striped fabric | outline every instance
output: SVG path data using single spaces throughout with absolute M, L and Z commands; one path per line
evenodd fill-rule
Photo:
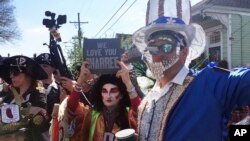
M 189 0 L 149 0 L 147 5 L 146 20 L 146 25 L 148 25 L 160 17 L 164 16 L 165 17 L 179 18 L 183 20 L 186 23 L 184 24 L 188 24 L 190 23 L 190 19 L 191 13 L 190 14 L 191 9 L 191 5 Z

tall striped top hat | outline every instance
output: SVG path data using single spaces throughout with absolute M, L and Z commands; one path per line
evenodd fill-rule
M 189 0 L 149 0 L 147 6 L 146 21 L 146 25 L 138 30 L 133 34 L 133 42 L 138 48 L 142 54 L 147 46 L 150 35 L 158 31 L 168 30 L 177 32 L 183 35 L 187 44 L 187 47 L 189 47 L 189 53 L 187 59 L 187 63 L 194 59 L 200 56 L 200 54 L 204 51 L 205 47 L 205 35 L 204 31 L 201 26 L 197 24 L 191 23 L 191 5 Z

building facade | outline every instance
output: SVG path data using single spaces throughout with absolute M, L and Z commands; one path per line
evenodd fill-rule
M 209 61 L 218 61 L 225 60 L 228 62 L 229 68 L 244 66 L 250 63 L 250 0 L 203 0 L 192 7 L 192 22 L 200 24 L 204 28 L 206 35 L 206 50 L 205 55 Z

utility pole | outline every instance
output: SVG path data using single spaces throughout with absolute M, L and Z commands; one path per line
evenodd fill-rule
M 76 38 L 72 38 L 74 39 L 78 39 L 79 43 L 79 47 L 81 48 L 82 46 L 81 45 L 82 35 L 81 28 L 81 24 L 85 24 L 89 22 L 81 22 L 80 19 L 80 13 L 78 13 L 78 21 L 76 22 L 77 21 L 73 22 L 69 22 L 72 23 L 79 25 L 78 26 L 78 37 Z

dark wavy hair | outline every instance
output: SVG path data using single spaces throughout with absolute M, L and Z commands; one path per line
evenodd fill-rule
M 123 129 L 129 128 L 128 116 L 128 112 L 127 108 L 130 107 L 130 100 L 129 95 L 127 91 L 126 87 L 121 78 L 117 78 L 115 74 L 104 74 L 99 77 L 92 90 L 93 99 L 94 109 L 99 112 L 102 112 L 105 107 L 104 102 L 103 104 L 101 92 L 103 85 L 109 83 L 117 86 L 121 95 L 122 95 L 122 99 L 120 101 L 118 109 L 119 109 L 119 114 L 115 121 L 117 125 Z

